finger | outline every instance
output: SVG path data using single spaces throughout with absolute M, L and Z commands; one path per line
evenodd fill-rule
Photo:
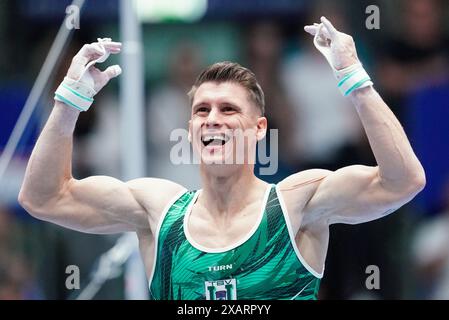
M 116 46 L 121 47 L 122 45 L 122 43 L 120 42 L 108 41 L 104 41 L 106 42 L 101 42 L 105 45 Z
M 317 27 L 316 26 L 306 25 L 308 26 L 304 26 L 304 30 L 308 33 L 314 36 L 315 35 L 317 31 Z
M 95 43 L 91 44 L 87 44 L 82 47 L 75 57 L 83 59 L 83 63 L 86 64 L 90 61 L 97 59 L 103 55 L 104 54 L 104 50 Z
M 121 48 L 105 48 L 109 53 L 113 54 L 117 54 L 121 52 Z
M 105 48 L 109 52 L 115 54 L 120 53 L 122 44 L 119 42 L 105 42 L 107 41 L 101 43 L 97 42 L 93 43 L 84 45 L 81 49 L 76 56 L 81 57 L 87 59 L 86 63 L 93 60 L 97 59 L 105 54 Z
M 117 42 L 102 42 L 101 44 L 107 52 L 111 53 L 112 54 L 117 54 L 121 52 L 121 50 L 122 44 Z
M 104 44 L 109 44 L 119 46 L 121 46 L 121 42 L 115 42 L 111 40 L 113 39 L 109 38 L 97 38 L 97 42 Z
M 106 48 L 111 49 L 121 49 L 122 45 L 121 43 L 113 42 L 104 42 L 100 44 Z
M 337 35 L 338 31 L 332 24 L 328 19 L 323 16 L 322 18 L 321 16 L 321 21 L 324 25 L 329 34 L 331 39 Z
M 121 42 L 117 42 L 113 41 L 110 39 L 98 39 L 98 43 L 100 43 L 104 45 L 115 46 L 121 46 L 122 44 Z
M 321 25 L 322 24 L 314 24 L 313 26 L 309 25 L 304 27 L 304 30 L 310 34 L 314 36 L 315 36 L 317 32 L 320 32 L 319 36 L 323 38 L 331 39 L 329 33 L 325 28 L 321 27 Z M 320 26 L 321 28 L 321 30 L 320 31 Z
M 102 73 L 109 79 L 109 80 L 118 76 L 122 73 L 122 70 L 120 66 L 118 65 L 114 65 L 109 67 Z

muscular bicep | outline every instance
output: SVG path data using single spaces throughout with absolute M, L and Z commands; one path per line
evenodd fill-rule
M 79 231 L 91 233 L 116 233 L 130 231 L 134 231 L 141 228 L 148 228 L 148 221 L 146 211 L 135 198 L 129 185 L 121 181 L 111 177 L 101 176 L 94 176 L 80 180 L 72 179 L 68 181 L 59 195 L 52 203 L 48 205 L 48 213 L 44 215 L 44 219 L 62 226 Z
M 305 208 L 305 214 L 311 215 L 327 220 L 329 224 L 338 223 L 356 224 L 366 222 L 380 218 L 394 211 L 412 199 L 416 195 L 405 190 L 395 190 L 386 188 L 379 174 L 378 167 L 373 167 L 358 165 L 346 167 L 330 173 L 320 183 Z

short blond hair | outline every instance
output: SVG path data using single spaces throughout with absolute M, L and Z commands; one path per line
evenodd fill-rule
M 201 84 L 208 82 L 213 82 L 217 83 L 230 82 L 239 84 L 247 90 L 251 101 L 257 106 L 263 116 L 265 112 L 265 103 L 264 94 L 253 72 L 237 63 L 228 61 L 223 61 L 211 65 L 204 69 L 198 77 L 188 94 L 192 105 L 194 95 Z

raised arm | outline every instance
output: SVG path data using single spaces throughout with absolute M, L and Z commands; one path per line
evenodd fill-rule
M 349 91 L 348 96 L 354 105 L 361 120 L 372 150 L 376 159 L 378 166 L 372 167 L 357 165 L 346 167 L 333 172 L 327 171 L 316 171 L 318 178 L 315 183 L 316 187 L 304 210 L 306 221 L 313 221 L 317 219 L 324 219 L 329 223 L 347 223 L 354 224 L 374 220 L 392 212 L 412 199 L 425 185 L 425 176 L 423 168 L 415 155 L 403 129 L 395 116 L 372 86 L 367 86 L 353 91 Z M 306 31 L 314 35 L 318 32 L 322 32 L 322 36 L 328 40 L 328 60 L 336 70 L 344 69 L 359 63 L 352 37 L 336 30 L 328 20 L 322 18 L 322 31 L 317 25 L 305 27 Z
M 179 189 L 178 185 L 157 179 L 139 179 L 125 183 L 110 177 L 99 176 L 78 180 L 73 178 L 71 164 L 72 155 L 73 133 L 80 111 L 68 104 L 56 101 L 50 116 L 35 146 L 30 158 L 21 190 L 19 196 L 19 202 L 29 213 L 37 218 L 55 223 L 75 230 L 92 233 L 113 233 L 148 228 L 150 219 L 149 214 L 153 211 L 159 210 L 158 201 L 158 192 L 165 191 L 169 194 Z M 84 46 L 74 58 L 66 77 L 77 80 L 89 62 L 99 58 L 102 54 L 94 44 Z M 96 93 L 112 78 L 118 75 L 118 67 L 110 67 L 101 72 L 93 66 L 88 69 L 93 82 Z M 111 43 L 108 49 L 113 53 L 118 53 L 120 49 L 120 43 Z M 156 200 L 151 202 L 151 196 Z

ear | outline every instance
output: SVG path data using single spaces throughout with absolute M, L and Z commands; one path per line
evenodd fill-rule
M 257 121 L 257 140 L 259 141 L 263 139 L 266 135 L 267 129 L 267 118 L 265 117 L 259 117 Z

